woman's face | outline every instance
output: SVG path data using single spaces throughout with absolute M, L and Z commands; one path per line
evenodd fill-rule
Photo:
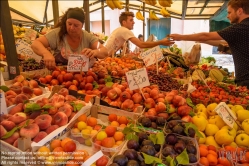
M 78 21 L 77 19 L 69 18 L 68 18 L 66 22 L 67 33 L 70 35 L 79 35 L 81 33 L 83 25 L 82 22 Z

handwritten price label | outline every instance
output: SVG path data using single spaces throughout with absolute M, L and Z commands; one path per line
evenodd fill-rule
M 70 72 L 88 71 L 89 67 L 89 58 L 85 57 L 87 56 L 79 55 L 70 55 L 68 59 L 67 71 Z
M 42 58 L 42 57 L 34 53 L 35 52 L 31 49 L 30 44 L 29 44 L 21 39 L 18 39 L 16 42 L 16 46 L 17 54 L 22 54 L 26 56 L 28 58 L 33 58 L 38 62 L 40 62 Z
M 217 106 L 214 111 L 221 117 L 226 124 L 232 128 L 233 128 L 235 121 L 237 118 L 234 114 L 226 104 L 225 102 L 222 102 L 218 105 Z
M 146 67 L 150 66 L 150 65 L 154 64 L 158 61 L 162 60 L 164 58 L 161 50 L 159 46 L 155 46 L 157 47 L 154 47 L 142 53 L 141 54 L 141 58 L 142 58 L 144 62 Z
M 0 112 L 1 116 L 3 114 L 8 114 L 7 109 L 5 96 L 4 92 L 0 92 L 0 102 L 1 108 Z
M 142 69 L 133 70 L 126 73 L 127 81 L 130 89 L 133 90 L 142 88 L 150 85 L 147 73 L 146 68 L 140 68 Z

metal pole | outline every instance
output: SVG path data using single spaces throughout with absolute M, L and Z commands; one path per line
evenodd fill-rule
M 129 0 L 126 0 L 126 4 L 125 9 L 127 11 L 129 11 Z
M 105 33 L 105 17 L 104 4 L 104 0 L 101 0 L 101 6 L 102 20 L 102 32 Z
M 9 6 L 8 1 L 7 1 L 3 0 L 5 1 L 0 1 L 0 19 L 1 17 L 0 24 L 0 28 L 1 28 L 4 45 L 5 51 L 8 67 L 9 73 L 9 77 L 10 79 L 14 79 L 16 76 L 20 74 L 19 68 L 19 64 L 17 54 L 15 43 L 14 35 L 13 30 L 12 23 Z
M 85 30 L 89 32 L 90 32 L 90 19 L 89 4 L 89 0 L 84 0 L 83 8 L 85 13 Z
M 146 23 L 145 25 L 145 20 L 144 18 L 143 25 L 143 34 L 145 40 L 145 27 Z M 143 2 L 143 16 L 145 19 L 145 2 Z
M 56 25 L 58 23 L 59 19 L 59 13 L 58 0 L 52 0 L 53 13 L 54 21 L 54 25 Z

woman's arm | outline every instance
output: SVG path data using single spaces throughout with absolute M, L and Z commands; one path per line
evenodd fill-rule
M 41 37 L 37 39 L 32 43 L 31 47 L 36 54 L 42 56 L 46 67 L 50 69 L 52 69 L 56 66 L 55 63 L 55 59 L 53 55 L 49 52 L 47 48 L 49 47 L 49 44 L 47 38 L 43 36 L 44 37 Z
M 82 54 L 83 54 L 90 58 L 96 57 L 97 58 L 102 59 L 108 56 L 108 52 L 106 48 L 98 41 L 94 42 L 90 47 L 92 48 L 85 48 L 82 50 Z

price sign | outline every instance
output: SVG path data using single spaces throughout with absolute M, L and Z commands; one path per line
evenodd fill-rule
M 222 102 L 218 105 L 217 106 L 214 111 L 221 117 L 226 124 L 232 128 L 233 128 L 233 126 L 235 122 L 235 121 L 237 118 L 234 114 L 226 104 L 225 102 Z
M 1 116 L 3 114 L 8 114 L 7 109 L 5 95 L 3 91 L 1 89 L 0 92 L 0 102 L 1 108 L 0 112 Z M 1 86 L 5 86 L 5 83 L 3 78 L 3 74 L 4 73 L 0 72 L 0 78 L 1 76 L 0 80 L 1 80 L 0 84 Z
M 42 57 L 34 53 L 35 52 L 31 49 L 30 44 L 29 44 L 21 39 L 18 39 L 16 42 L 16 46 L 17 54 L 22 54 L 26 56 L 28 58 L 33 58 L 38 62 L 40 62 L 42 58 Z
M 158 61 L 162 60 L 164 58 L 161 50 L 159 46 L 155 46 L 157 47 L 154 47 L 142 53 L 141 54 L 141 58 L 142 58 L 144 62 L 146 67 L 150 66 L 150 65 L 154 64 Z
M 146 68 L 140 68 L 142 69 L 133 70 L 126 73 L 127 81 L 130 89 L 133 90 L 142 88 L 150 85 L 147 73 Z
M 68 59 L 67 71 L 70 72 L 88 71 L 89 67 L 89 58 L 85 56 L 81 55 L 70 55 Z

